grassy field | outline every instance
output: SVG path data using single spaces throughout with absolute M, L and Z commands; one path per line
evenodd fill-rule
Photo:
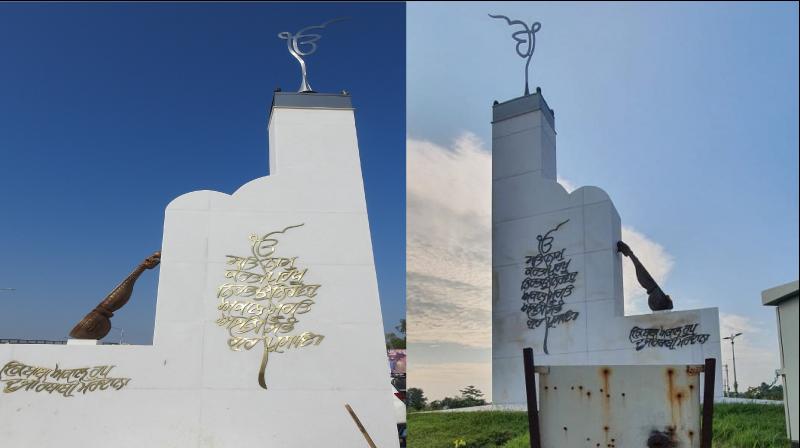
M 528 448 L 527 417 L 525 412 L 484 412 L 447 413 L 413 413 L 408 415 L 408 447 L 413 448 Z M 720 404 L 715 406 L 714 431 L 714 448 L 781 448 L 790 447 L 785 437 L 785 424 L 783 406 L 776 406 L 741 404 Z
M 748 404 L 720 404 L 715 406 L 714 431 L 714 446 L 720 448 L 781 448 L 791 446 L 786 438 L 786 432 L 784 412 L 783 406 Z

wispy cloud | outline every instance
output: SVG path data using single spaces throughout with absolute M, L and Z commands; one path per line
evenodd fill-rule
M 557 176 L 557 182 L 567 190 L 567 192 L 571 192 L 578 188 L 578 187 L 568 180 L 559 176 Z
M 450 342 L 479 347 L 491 346 L 491 188 L 491 156 L 473 134 L 466 134 L 459 138 L 448 148 L 424 141 L 409 139 L 408 144 L 407 167 L 407 305 L 409 341 L 414 342 Z
M 723 336 L 728 336 L 737 332 L 750 333 L 761 333 L 760 324 L 754 322 L 750 317 L 727 313 L 720 313 L 720 330 Z
M 640 232 L 630 227 L 623 225 L 621 234 L 623 239 L 631 248 L 656 281 L 663 286 L 673 266 L 673 257 L 659 244 Z M 625 308 L 625 315 L 640 314 L 650 312 L 647 303 L 647 294 L 638 282 L 633 264 L 628 259 L 623 259 L 623 285 Z

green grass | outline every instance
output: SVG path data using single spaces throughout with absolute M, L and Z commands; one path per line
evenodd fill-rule
M 412 413 L 408 415 L 408 446 L 415 448 L 529 448 L 526 412 L 512 412 L 484 411 L 480 412 L 448 413 Z M 746 404 L 719 404 L 715 406 L 714 431 L 714 448 L 784 448 L 790 446 L 786 438 L 783 406 L 777 406 Z
M 719 404 L 715 406 L 714 425 L 714 448 L 782 448 L 791 446 L 786 438 L 784 411 L 783 406 L 748 404 Z
M 408 441 L 407 445 L 411 448 L 459 448 L 502 447 L 510 440 L 519 435 L 527 433 L 527 414 L 523 412 L 486 411 L 482 412 L 433 413 L 412 413 L 408 415 Z M 455 444 L 455 440 L 463 440 L 465 444 Z

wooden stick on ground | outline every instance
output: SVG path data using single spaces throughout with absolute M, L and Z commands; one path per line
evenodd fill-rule
M 357 426 L 365 438 L 370 448 L 377 448 L 375 444 L 364 427 L 355 413 L 349 404 L 344 404 L 347 410 Z

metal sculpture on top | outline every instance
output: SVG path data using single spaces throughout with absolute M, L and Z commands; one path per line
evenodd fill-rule
M 314 53 L 317 48 L 317 41 L 321 38 L 321 34 L 309 32 L 316 30 L 321 30 L 333 23 L 345 20 L 347 18 L 336 18 L 317 25 L 306 27 L 293 34 L 289 32 L 282 32 L 278 34 L 279 38 L 287 40 L 288 51 L 298 60 L 301 68 L 302 80 L 298 93 L 315 93 L 308 82 L 306 64 L 302 56 L 308 56 Z
M 516 51 L 519 56 L 527 59 L 525 66 L 525 96 L 530 94 L 528 78 L 529 67 L 535 47 L 535 33 L 539 31 L 541 27 L 541 22 L 533 22 L 530 27 L 521 20 L 512 20 L 506 16 L 502 15 L 488 15 L 493 18 L 504 19 L 510 26 L 519 25 L 523 27 L 523 29 L 512 34 L 513 39 L 517 42 Z

